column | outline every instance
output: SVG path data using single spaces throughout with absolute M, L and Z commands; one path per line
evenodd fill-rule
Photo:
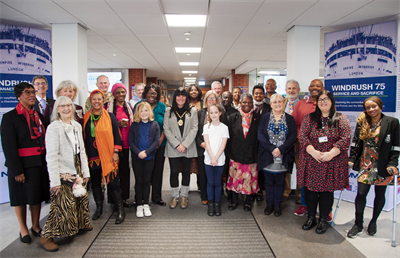
M 87 30 L 78 24 L 52 24 L 52 45 L 53 67 L 53 89 L 55 89 L 62 80 L 71 80 L 78 86 L 78 95 L 74 102 L 82 106 L 83 106 L 88 96 L 87 81 Z M 54 91 L 52 96 L 55 96 Z
M 295 79 L 300 83 L 301 91 L 306 92 L 308 91 L 308 87 L 311 81 L 319 77 L 320 61 L 320 26 L 294 26 L 287 32 L 287 79 Z

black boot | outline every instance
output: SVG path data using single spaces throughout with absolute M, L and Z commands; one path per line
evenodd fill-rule
M 329 222 L 327 221 L 327 217 L 320 217 L 316 230 L 316 233 L 319 234 L 324 234 L 330 226 Z
M 99 219 L 102 213 L 103 209 L 103 193 L 101 188 L 93 188 L 92 191 L 93 195 L 96 205 L 96 209 L 92 217 L 92 220 L 95 220 Z
M 215 212 L 215 206 L 213 202 L 211 201 L 209 201 L 208 204 L 208 215 L 210 216 L 214 216 Z
M 217 216 L 221 216 L 221 203 L 219 202 L 217 203 L 215 203 L 215 215 Z
M 113 191 L 112 190 L 112 195 L 114 203 L 114 205 L 117 209 L 118 212 L 116 222 L 115 220 L 115 224 L 120 224 L 124 222 L 125 216 L 126 215 L 123 204 L 122 199 L 121 192 L 117 190 Z
M 303 224 L 302 229 L 305 230 L 309 230 L 313 228 L 317 223 L 317 221 L 315 217 L 315 215 L 309 214 L 308 217 L 307 221 Z

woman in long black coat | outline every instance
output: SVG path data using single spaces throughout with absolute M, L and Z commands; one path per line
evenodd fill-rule
M 14 87 L 14 93 L 18 101 L 16 108 L 3 115 L 1 126 L 1 133 L 2 145 L 5 158 L 5 164 L 8 169 L 8 180 L 10 199 L 10 205 L 14 207 L 20 228 L 20 242 L 28 244 L 32 241 L 27 227 L 26 220 L 27 210 L 26 205 L 29 205 L 31 215 L 32 227 L 31 232 L 36 237 L 41 229 L 39 223 L 41 207 L 41 202 L 50 199 L 49 188 L 49 181 L 45 156 L 45 147 L 44 142 L 45 130 L 42 121 L 42 116 L 31 107 L 36 103 L 35 89 L 31 84 L 25 83 L 20 83 Z

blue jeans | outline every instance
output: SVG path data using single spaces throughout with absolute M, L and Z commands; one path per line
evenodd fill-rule
M 207 178 L 207 193 L 208 199 L 209 201 L 213 201 L 213 200 L 218 203 L 220 202 L 221 196 L 221 192 L 222 188 L 221 183 L 224 166 L 216 166 L 214 167 L 210 165 L 205 164 L 205 170 Z
M 304 187 L 301 187 L 301 202 L 303 206 L 306 206 L 305 197 L 305 191 Z
M 264 171 L 265 181 L 266 197 L 266 201 L 268 206 L 273 206 L 277 207 L 281 204 L 285 181 L 286 173 L 272 173 Z

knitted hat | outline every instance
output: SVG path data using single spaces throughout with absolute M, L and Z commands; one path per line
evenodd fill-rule
M 126 90 L 124 91 L 127 91 L 126 86 L 122 83 L 117 83 L 115 84 L 114 84 L 111 90 L 112 96 L 114 93 L 114 91 L 118 88 L 122 88 Z

